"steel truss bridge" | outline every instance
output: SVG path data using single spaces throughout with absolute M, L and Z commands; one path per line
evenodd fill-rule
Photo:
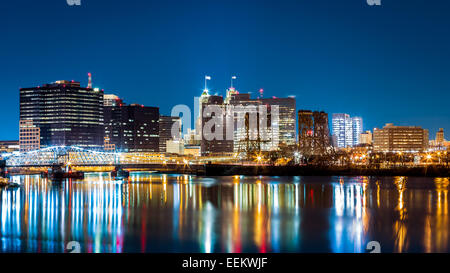
M 156 153 L 125 153 L 105 152 L 95 151 L 74 146 L 56 146 L 18 154 L 11 154 L 4 157 L 7 167 L 34 167 L 51 166 L 55 164 L 60 164 L 76 166 L 94 166 L 117 165 L 127 165 L 146 164 L 150 165 L 159 164 L 166 164 L 183 162 L 183 160 L 179 158 L 166 157 L 162 154 Z

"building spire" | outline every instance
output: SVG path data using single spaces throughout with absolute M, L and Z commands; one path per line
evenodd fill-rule
M 209 91 L 207 87 L 207 81 L 212 79 L 211 78 L 210 76 L 205 76 L 205 86 L 204 93 L 208 94 L 208 90 Z
M 233 80 L 237 79 L 237 77 L 236 76 L 232 76 L 231 79 L 231 88 L 233 89 L 234 88 L 233 85 Z

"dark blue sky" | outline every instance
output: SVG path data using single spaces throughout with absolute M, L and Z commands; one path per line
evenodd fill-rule
M 264 87 L 265 96 L 296 96 L 298 109 L 324 110 L 329 113 L 344 112 L 363 117 L 365 130 L 383 126 L 387 121 L 402 125 L 418 125 L 429 129 L 432 137 L 440 126 L 450 131 L 450 93 L 450 2 L 445 0 L 382 0 L 382 7 L 368 6 L 365 0 L 177 0 L 81 0 L 81 7 L 69 7 L 64 0 L 16 0 L 2 2 L 0 7 L 0 90 L 4 98 L 0 111 L 2 124 L 0 139 L 18 139 L 19 88 L 34 86 L 63 79 L 80 81 L 86 86 L 88 71 L 93 73 L 94 86 L 123 97 L 127 103 L 138 103 L 150 106 L 159 106 L 163 114 L 169 114 L 173 105 L 186 104 L 193 107 L 193 97 L 201 94 L 205 73 L 212 76 L 210 88 L 223 95 L 233 74 L 239 77 L 235 84 L 241 92 L 255 92 Z

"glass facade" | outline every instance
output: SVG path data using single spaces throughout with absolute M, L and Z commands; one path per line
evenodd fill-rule
M 361 135 L 363 132 L 363 121 L 361 117 L 353 117 L 352 120 L 352 136 L 353 146 L 357 146 L 357 145 L 361 144 Z
M 332 122 L 333 132 L 333 136 L 335 140 L 335 145 L 340 148 L 344 148 L 356 146 L 360 144 L 361 142 L 360 136 L 363 131 L 363 121 L 361 117 L 355 117 L 351 118 L 350 115 L 343 113 L 339 113 L 337 114 L 333 114 Z
M 278 128 L 279 132 L 279 142 L 288 145 L 296 145 L 296 100 L 294 97 L 280 98 L 274 98 L 268 98 L 258 99 L 261 101 L 262 105 L 273 106 L 277 105 L 279 108 L 279 124 Z
M 103 104 L 103 91 L 98 89 L 86 88 L 81 87 L 79 82 L 59 81 L 53 83 L 31 88 L 24 88 L 20 89 L 20 120 L 32 120 L 33 124 L 40 129 L 40 144 L 41 148 L 53 146 L 76 146 L 87 148 L 99 149 L 103 147 L 104 135 Z

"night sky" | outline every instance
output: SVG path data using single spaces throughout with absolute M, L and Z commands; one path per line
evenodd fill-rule
M 417 125 L 429 129 L 432 138 L 440 127 L 450 131 L 450 1 L 444 0 L 382 0 L 382 6 L 368 6 L 365 0 L 204 0 L 81 0 L 81 6 L 68 6 L 65 0 L 8 0 L 0 3 L 0 90 L 2 96 L 0 140 L 18 139 L 19 99 L 19 88 L 36 86 L 62 79 L 81 81 L 82 85 L 87 85 L 87 72 L 93 73 L 93 85 L 120 96 L 127 102 L 160 107 L 161 114 L 169 114 L 175 104 L 186 104 L 193 107 L 193 97 L 201 95 L 205 75 L 211 75 L 210 87 L 213 93 L 224 94 L 232 75 L 238 75 L 235 85 L 240 92 L 252 92 L 254 97 L 260 88 L 264 88 L 266 97 L 296 95 L 298 109 L 322 110 L 331 114 L 341 112 L 363 117 L 365 130 L 381 127 L 390 121 L 398 125 Z

